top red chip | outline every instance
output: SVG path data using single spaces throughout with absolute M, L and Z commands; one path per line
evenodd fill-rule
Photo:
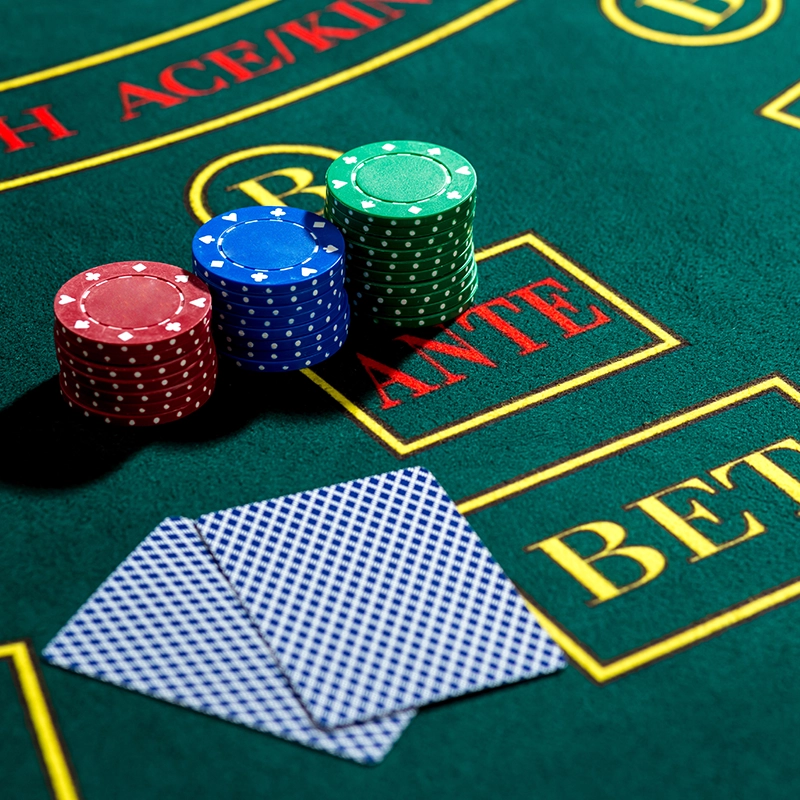
M 56 320 L 75 335 L 92 342 L 118 346 L 123 350 L 161 344 L 185 335 L 208 318 L 211 307 L 211 298 L 205 283 L 193 275 L 177 267 L 157 262 L 126 261 L 102 265 L 83 272 L 66 282 L 58 292 L 54 304 Z

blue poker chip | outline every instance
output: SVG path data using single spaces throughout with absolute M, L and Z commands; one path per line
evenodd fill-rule
M 217 337 L 229 342 L 237 341 L 244 342 L 249 341 L 267 344 L 273 342 L 284 342 L 308 339 L 320 337 L 325 338 L 343 321 L 349 320 L 350 312 L 349 305 L 339 311 L 309 322 L 300 323 L 289 328 L 244 328 L 238 325 L 227 325 L 222 322 L 217 322 L 214 326 L 214 332 Z
M 319 283 L 316 287 L 288 292 L 265 294 L 256 290 L 252 290 L 246 293 L 233 291 L 229 288 L 218 288 L 212 285 L 208 287 L 214 299 L 218 302 L 229 302 L 240 305 L 288 307 L 305 303 L 320 297 L 344 292 L 345 272 L 341 271 L 333 276 L 329 280 Z
M 312 308 L 306 311 L 289 314 L 274 315 L 270 313 L 256 313 L 255 308 L 244 311 L 238 308 L 228 307 L 219 310 L 214 319 L 215 321 L 244 328 L 287 328 L 295 325 L 322 319 L 330 315 L 336 315 L 345 307 L 349 305 L 347 298 L 343 297 L 331 303 Z
M 270 319 L 246 318 L 234 314 L 222 313 L 217 314 L 214 320 L 214 328 L 220 332 L 226 329 L 234 330 L 241 329 L 252 332 L 272 331 L 281 336 L 301 335 L 305 333 L 311 333 L 338 317 L 344 308 L 349 309 L 349 303 L 343 303 L 330 310 L 325 310 L 306 317 L 274 320 Z
M 288 318 L 324 308 L 331 308 L 342 302 L 346 296 L 345 289 L 334 289 L 316 297 L 310 297 L 306 300 L 295 303 L 266 303 L 263 298 L 253 299 L 243 298 L 246 302 L 238 302 L 244 297 L 238 296 L 233 297 L 229 294 L 226 298 L 219 294 L 213 297 L 213 311 L 237 313 L 243 316 L 254 316 L 268 318 Z
M 345 321 L 335 333 L 324 339 L 291 346 L 278 346 L 276 342 L 267 347 L 256 346 L 251 347 L 237 343 L 225 344 L 220 346 L 220 351 L 233 356 L 240 360 L 273 361 L 284 361 L 296 358 L 303 358 L 323 352 L 338 349 L 338 345 L 347 338 L 349 326 Z
M 346 307 L 342 312 L 323 323 L 318 323 L 311 332 L 303 328 L 263 331 L 256 331 L 218 325 L 216 334 L 219 345 L 228 350 L 262 351 L 281 350 L 294 350 L 327 341 L 342 332 L 349 325 L 350 309 Z
M 340 338 L 331 347 L 323 348 L 316 353 L 286 360 L 275 359 L 261 360 L 242 358 L 236 355 L 221 351 L 222 356 L 233 361 L 239 367 L 248 371 L 263 372 L 284 372 L 301 370 L 323 362 L 327 360 L 340 350 L 346 340 L 346 336 Z
M 195 234 L 192 244 L 193 259 L 196 274 L 208 283 L 219 288 L 229 287 L 233 292 L 244 292 L 259 286 L 283 292 L 289 292 L 316 287 L 343 264 L 344 240 L 336 226 L 318 215 L 292 207 L 257 206 L 235 210 L 215 217 L 204 224 Z

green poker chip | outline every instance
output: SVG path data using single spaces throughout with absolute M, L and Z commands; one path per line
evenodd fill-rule
M 400 226 L 394 225 L 393 221 L 379 220 L 370 221 L 339 213 L 326 207 L 323 212 L 325 217 L 344 230 L 356 233 L 370 235 L 377 238 L 388 237 L 408 238 L 442 232 L 459 227 L 471 227 L 474 221 L 475 209 L 466 214 L 444 218 L 424 225 Z
M 400 292 L 407 294 L 417 294 L 423 291 L 436 291 L 435 284 L 444 282 L 453 283 L 458 281 L 461 276 L 470 271 L 475 269 L 475 258 L 469 257 L 464 259 L 456 269 L 446 271 L 426 281 L 422 280 L 406 281 L 390 276 L 393 280 L 370 280 L 364 279 L 351 272 L 346 277 L 347 285 L 357 285 L 365 288 L 367 292 L 373 292 L 383 294 L 389 294 Z
M 455 297 L 461 299 L 464 292 L 470 291 L 476 279 L 476 274 L 472 272 L 463 277 L 458 283 L 432 293 L 422 293 L 412 296 L 380 296 L 371 294 L 365 295 L 356 290 L 350 294 L 350 302 L 356 307 L 366 305 L 372 307 L 375 312 L 381 314 L 395 313 L 395 310 L 404 308 L 416 310 L 420 307 L 430 307 L 432 312 L 441 305 L 446 306 L 452 303 Z M 381 307 L 385 311 L 380 311 Z
M 412 297 L 429 294 L 436 293 L 458 284 L 465 280 L 472 274 L 477 272 L 474 260 L 470 260 L 460 269 L 432 281 L 416 284 L 383 284 L 371 282 L 364 282 L 350 276 L 346 280 L 347 289 L 351 292 L 361 292 L 362 296 L 405 297 Z
M 424 296 L 436 296 L 453 288 L 468 284 L 477 273 L 474 262 L 467 264 L 459 270 L 425 284 L 411 285 L 398 285 L 380 284 L 351 280 L 347 285 L 348 294 L 362 299 L 368 297 L 384 297 L 387 301 L 392 302 Z
M 391 235 L 402 236 L 412 236 L 429 231 L 437 233 L 444 229 L 453 227 L 461 223 L 475 221 L 475 203 L 468 209 L 462 209 L 460 214 L 439 214 L 431 219 L 414 221 L 420 224 L 408 225 L 398 225 L 396 220 L 390 219 L 377 219 L 373 217 L 364 217 L 353 214 L 350 210 L 344 211 L 328 205 L 323 209 L 323 215 L 338 227 L 363 233 L 371 233 L 366 228 L 371 228 L 374 236 L 387 236 L 386 231 L 395 232 Z
M 378 236 L 397 235 L 414 235 L 424 232 L 437 232 L 460 224 L 469 223 L 474 219 L 476 206 L 474 198 L 468 205 L 458 207 L 451 213 L 438 215 L 429 219 L 415 219 L 409 224 L 392 219 L 380 219 L 366 215 L 359 215 L 341 205 L 334 202 L 329 199 L 324 208 L 323 214 L 338 226 Z
M 403 305 L 392 305 L 381 303 L 376 299 L 352 300 L 351 305 L 354 310 L 362 310 L 370 312 L 375 315 L 387 318 L 397 318 L 401 317 L 416 318 L 444 312 L 457 303 L 461 303 L 471 292 L 473 281 L 445 297 L 437 298 L 430 298 L 424 302 L 410 303 Z
M 465 289 L 463 293 L 454 298 L 452 302 L 433 302 L 424 306 L 401 308 L 395 308 L 366 303 L 364 304 L 354 303 L 352 309 L 354 315 L 363 313 L 364 315 L 384 321 L 406 320 L 411 322 L 421 319 L 430 324 L 430 318 L 436 315 L 449 314 L 452 310 L 463 306 L 471 293 L 471 286 L 469 290 Z
M 471 217 L 451 222 L 441 223 L 435 226 L 428 226 L 416 228 L 391 228 L 384 225 L 366 224 L 360 224 L 353 221 L 349 225 L 333 215 L 328 214 L 327 218 L 339 229 L 345 237 L 369 237 L 374 240 L 407 241 L 420 240 L 432 236 L 441 236 L 452 232 L 463 233 L 469 232 L 473 226 L 473 218 Z
M 368 319 L 378 325 L 405 328 L 418 328 L 437 325 L 457 318 L 473 304 L 477 291 L 478 285 L 476 281 L 472 292 L 462 301 L 443 310 L 439 310 L 432 314 L 412 316 L 387 316 L 379 315 L 369 310 L 354 309 L 353 314 L 358 317 Z
M 462 272 L 470 265 L 474 263 L 474 254 L 471 247 L 463 256 L 441 264 L 431 269 L 408 271 L 399 270 L 395 271 L 384 271 L 364 268 L 358 269 L 351 267 L 348 270 L 347 278 L 352 282 L 360 284 L 377 284 L 378 288 L 389 287 L 405 287 L 412 289 L 416 286 L 430 283 L 438 279 L 442 279 Z
M 461 270 L 468 261 L 472 260 L 473 256 L 471 250 L 462 258 L 444 263 L 432 269 L 409 272 L 401 271 L 388 272 L 375 269 L 350 267 L 350 279 L 357 282 L 382 284 L 387 286 L 402 285 L 407 286 L 429 282 L 439 278 L 445 277 Z
M 429 258 L 409 258 L 386 260 L 372 256 L 365 256 L 354 253 L 346 253 L 345 260 L 348 269 L 373 269 L 390 274 L 405 272 L 409 274 L 437 268 L 465 256 L 469 252 L 474 252 L 473 242 L 470 240 L 462 247 L 440 254 L 435 254 Z
M 454 229 L 436 234 L 404 238 L 398 236 L 381 238 L 373 237 L 340 229 L 344 234 L 349 245 L 376 251 L 397 252 L 418 252 L 443 246 L 447 246 L 452 242 L 455 246 L 471 236 L 471 225 L 465 229 Z
M 478 277 L 472 235 L 476 205 L 476 176 L 471 164 L 456 152 L 434 144 L 391 140 L 353 149 L 331 163 L 326 177 L 327 189 L 324 214 L 343 234 L 346 246 L 347 286 L 355 314 L 381 324 L 420 327 L 452 319 L 474 298 Z
M 413 263 L 419 261 L 424 261 L 441 257 L 446 258 L 455 257 L 473 242 L 470 235 L 466 240 L 454 239 L 445 244 L 434 247 L 412 250 L 385 250 L 373 247 L 365 247 L 356 242 L 346 239 L 347 252 L 358 258 L 370 260 L 378 260 L 392 262 L 404 261 Z
M 334 201 L 361 216 L 400 221 L 431 220 L 470 203 L 477 186 L 474 168 L 464 157 L 449 149 L 434 144 L 411 141 L 387 141 L 357 147 L 343 154 L 329 166 L 326 176 L 327 191 Z

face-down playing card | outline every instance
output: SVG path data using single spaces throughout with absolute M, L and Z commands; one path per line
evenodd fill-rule
M 363 763 L 380 762 L 414 715 L 405 713 L 327 732 L 314 725 L 239 601 L 199 537 L 193 520 L 175 517 L 162 522 L 110 576 L 47 646 L 42 657 L 52 664 Z
M 316 723 L 329 729 L 420 706 L 430 702 L 559 670 L 566 664 L 562 652 L 546 634 L 481 541 L 429 471 L 416 467 L 209 514 L 199 519 L 197 528 L 277 657 L 282 668 Z

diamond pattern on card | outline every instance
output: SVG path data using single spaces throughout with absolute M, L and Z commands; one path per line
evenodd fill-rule
M 198 519 L 198 529 L 277 657 L 284 671 L 314 720 L 327 729 L 470 692 L 555 671 L 565 666 L 563 654 L 538 623 L 482 542 L 429 471 L 416 467 L 209 514 Z
M 111 575 L 48 645 L 42 656 L 52 664 L 208 714 L 363 763 L 380 762 L 414 715 L 407 713 L 327 732 L 315 726 L 277 665 L 273 655 L 248 618 L 245 611 L 199 537 L 193 520 L 173 517 L 162 522 Z

